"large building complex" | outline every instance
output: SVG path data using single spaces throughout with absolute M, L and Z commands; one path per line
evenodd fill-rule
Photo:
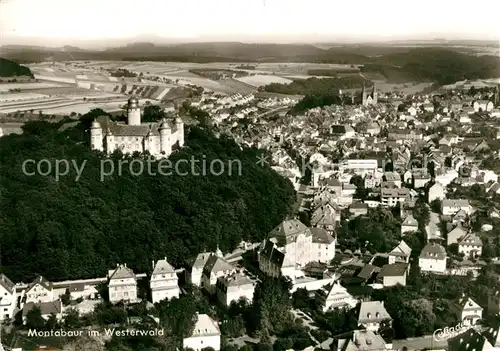
M 184 125 L 179 116 L 172 122 L 165 119 L 158 123 L 141 123 L 141 111 L 138 99 L 132 96 L 128 101 L 127 110 L 128 124 L 110 121 L 107 117 L 99 118 L 92 123 L 90 132 L 91 136 L 91 146 L 93 150 L 105 151 L 106 153 L 110 154 L 117 150 L 130 154 L 137 152 L 142 153 L 147 151 L 153 156 L 160 158 L 169 156 L 172 152 L 173 147 L 177 144 L 181 148 L 184 144 Z

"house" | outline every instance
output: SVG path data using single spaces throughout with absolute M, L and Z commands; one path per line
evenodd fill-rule
M 347 292 L 347 289 L 342 286 L 337 282 L 326 286 L 316 291 L 316 298 L 317 304 L 323 312 L 332 311 L 330 310 L 346 308 L 350 309 L 355 307 L 358 302 L 352 295 Z
M 459 199 L 444 199 L 442 202 L 442 214 L 445 216 L 452 216 L 454 215 L 461 210 L 463 210 L 467 215 L 471 215 L 472 211 L 472 207 L 470 204 L 469 200 Z
M 388 262 L 389 264 L 400 263 L 409 263 L 410 258 L 412 250 L 411 249 L 403 240 L 388 254 Z
M 321 228 L 325 230 L 331 234 L 333 234 L 337 222 L 340 222 L 340 211 L 337 211 L 331 204 L 327 203 L 327 204 L 321 206 L 316 209 L 311 216 L 310 224 L 314 227 Z
M 418 223 L 416 219 L 414 218 L 412 214 L 410 214 L 406 216 L 406 217 L 403 221 L 401 227 L 401 235 L 404 235 L 405 233 L 417 231 L 418 229 Z
M 174 268 L 169 264 L 166 258 L 162 259 L 164 260 L 159 260 L 155 263 L 153 260 L 153 271 L 151 275 L 150 284 L 151 291 L 152 295 L 152 303 L 154 304 L 166 299 L 178 298 L 180 290 L 178 284 L 178 278 Z
M 365 215 L 368 213 L 368 204 L 360 202 L 358 202 L 351 204 L 349 207 L 349 211 L 352 215 L 356 216 Z
M 26 300 L 25 302 L 28 303 L 32 302 L 35 303 L 40 303 L 51 302 L 55 300 L 54 293 L 54 289 L 52 283 L 47 280 L 44 277 L 40 276 L 28 285 L 28 286 L 25 292 Z
M 402 184 L 401 181 L 401 177 L 399 173 L 395 172 L 385 172 L 383 176 L 383 179 L 388 182 L 393 182 L 396 186 L 396 187 L 400 188 Z
M 356 330 L 352 332 L 352 338 L 344 339 L 339 339 L 337 343 L 331 350 L 338 351 L 376 351 L 387 350 L 390 348 L 386 344 L 382 336 L 373 332 L 373 331 L 360 329 L 362 330 Z
M 493 110 L 494 105 L 492 101 L 486 100 L 478 100 L 473 103 L 473 107 L 475 112 L 489 112 L 492 110 Z
M 478 320 L 482 319 L 483 308 L 470 298 L 462 297 L 459 302 L 461 319 L 461 320 L 469 322 L 471 326 L 472 325 L 476 324 Z
M 405 188 L 381 188 L 381 201 L 384 206 L 394 207 L 398 204 L 402 204 L 410 200 L 410 194 L 409 189 Z
M 61 300 L 55 300 L 55 301 L 35 303 L 31 302 L 24 304 L 22 311 L 22 318 L 24 323 L 26 323 L 26 317 L 29 311 L 36 307 L 40 309 L 42 318 L 48 320 L 52 314 L 55 315 L 57 320 L 61 320 L 63 317 L 63 308 Z
M 498 350 L 498 346 L 494 346 L 488 339 L 474 328 L 469 329 L 457 335 L 453 334 L 452 333 L 452 337 L 447 340 L 446 350 L 451 351 L 494 351 Z
M 385 287 L 394 286 L 399 284 L 406 287 L 406 278 L 408 273 L 409 267 L 409 263 L 403 263 L 397 262 L 399 263 L 388 264 L 384 265 L 381 270 L 377 276 L 377 283 L 381 284 Z
M 368 330 L 375 332 L 378 331 L 382 322 L 392 322 L 392 318 L 386 310 L 383 301 L 361 301 L 360 311 L 358 317 L 358 325 L 363 326 Z
M 196 258 L 191 263 L 190 261 L 191 271 L 187 270 L 187 275 L 186 280 L 195 286 L 200 287 L 202 278 L 203 269 L 205 266 L 209 258 L 212 254 L 207 252 L 198 254 Z
M 464 256 L 468 258 L 470 257 L 475 258 L 482 255 L 482 248 L 483 244 L 481 240 L 477 235 L 471 233 L 466 235 L 461 239 L 459 240 L 458 245 L 458 252 L 464 254 Z
M 436 182 L 436 183 L 432 185 L 429 189 L 428 194 L 428 202 L 430 203 L 435 200 L 441 200 L 445 199 L 445 190 L 443 186 L 439 183 Z
M 457 244 L 458 243 L 460 238 L 464 237 L 467 233 L 467 230 L 460 225 L 458 225 L 450 231 L 447 235 L 447 245 Z
M 68 288 L 68 292 L 69 290 L 71 300 L 75 300 L 79 299 L 90 300 L 96 299 L 98 295 L 98 292 L 95 286 L 82 283 L 78 283 L 74 284 L 71 284 Z
M 17 304 L 17 299 L 16 294 L 15 285 L 8 277 L 3 274 L 0 274 L 0 322 L 7 321 L 13 318 L 15 309 Z
M 221 255 L 214 255 L 216 254 L 210 256 L 203 270 L 202 278 L 202 282 L 201 286 L 210 294 L 216 294 L 216 285 L 219 277 L 227 276 L 235 272 L 236 268 L 221 257 Z
M 219 328 L 216 322 L 209 316 L 205 314 L 197 314 L 197 320 L 195 324 L 193 332 L 191 336 L 183 339 L 183 349 L 192 349 L 196 351 L 200 351 L 205 348 L 211 348 L 216 351 L 220 351 L 221 347 L 221 333 Z
M 113 270 L 108 270 L 108 277 L 109 299 L 111 303 L 115 304 L 121 301 L 128 302 L 132 303 L 137 301 L 137 280 L 135 275 L 133 271 L 124 264 L 117 264 L 117 267 Z
M 419 257 L 419 267 L 422 272 L 441 273 L 445 272 L 446 268 L 447 256 L 445 249 L 441 245 L 434 243 L 428 243 L 423 249 Z
M 237 302 L 241 299 L 244 299 L 250 303 L 252 303 L 255 289 L 255 282 L 253 281 L 242 272 L 236 272 L 230 275 L 219 277 L 216 284 L 216 294 L 218 299 L 222 304 L 226 306 L 230 306 L 232 302 Z
M 423 188 L 424 187 L 431 181 L 431 177 L 427 169 L 420 168 L 418 169 L 413 169 L 412 174 L 413 185 L 415 189 Z
M 311 228 L 312 238 L 312 255 L 317 258 L 317 261 L 324 263 L 330 263 L 334 259 L 335 255 L 335 249 L 336 241 L 334 237 L 328 232 L 322 228 Z

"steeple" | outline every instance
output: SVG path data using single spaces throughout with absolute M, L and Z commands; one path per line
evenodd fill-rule
M 367 98 L 365 82 L 363 82 L 362 95 L 362 105 L 365 106 L 366 106 Z

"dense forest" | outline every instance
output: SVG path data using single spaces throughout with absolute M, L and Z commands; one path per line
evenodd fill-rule
M 26 67 L 18 64 L 18 63 L 2 58 L 0 58 L 0 77 L 26 76 L 34 77 L 31 71 L 28 67 Z
M 294 95 L 328 95 L 333 93 L 335 94 L 342 89 L 361 89 L 364 83 L 368 88 L 372 83 L 360 76 L 348 76 L 350 77 L 330 78 L 320 78 L 298 79 L 288 84 L 274 83 L 258 88 L 260 89 L 258 90 L 272 93 L 276 93 Z
M 500 76 L 500 61 L 498 57 L 490 56 L 476 56 L 463 54 L 449 50 L 434 48 L 421 48 L 419 49 L 414 49 L 406 53 L 399 53 L 373 58 L 369 64 L 365 64 L 362 68 L 362 72 L 372 72 L 381 73 L 389 82 L 398 83 L 402 83 L 415 81 L 424 82 L 429 81 L 436 82 L 442 85 L 451 84 L 462 80 L 469 79 L 494 78 Z
M 312 108 L 334 105 L 352 105 L 352 97 L 347 95 L 331 94 L 326 94 L 324 95 L 307 95 L 303 98 L 295 105 L 291 111 L 291 114 L 300 113 Z
M 151 260 L 166 256 L 173 265 L 180 266 L 190 257 L 204 250 L 215 250 L 217 243 L 223 251 L 230 251 L 242 240 L 260 241 L 287 215 L 295 198 L 291 183 L 269 169 L 256 165 L 259 149 L 241 148 L 233 140 L 222 138 L 218 139 L 205 130 L 193 128 L 188 133 L 185 147 L 169 157 L 173 165 L 180 160 L 220 160 L 227 166 L 232 159 L 241 161 L 241 174 L 225 172 L 219 176 L 212 175 L 198 176 L 191 172 L 187 163 L 180 170 L 189 172 L 184 176 L 179 174 L 166 176 L 156 175 L 146 171 L 140 176 L 136 176 L 126 167 L 101 181 L 101 155 L 88 149 L 88 116 L 84 116 L 81 123 L 76 127 L 58 131 L 58 125 L 44 122 L 33 122 L 26 124 L 22 135 L 8 135 L 0 139 L 0 214 L 1 271 L 15 281 L 28 281 L 38 274 L 57 280 L 104 276 L 108 269 L 121 262 L 138 271 L 146 272 L 151 267 Z M 39 161 L 46 158 L 54 165 L 57 160 L 65 159 L 80 166 L 86 161 L 81 177 L 76 181 L 76 171 L 72 165 L 68 174 L 57 180 L 54 174 L 29 176 L 22 172 L 23 162 L 28 159 Z M 116 154 L 110 157 L 116 165 L 124 156 Z M 151 169 L 156 170 L 157 163 L 152 163 Z

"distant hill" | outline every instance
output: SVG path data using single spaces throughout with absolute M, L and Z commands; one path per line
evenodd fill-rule
M 17 63 L 7 59 L 1 58 L 0 59 L 0 77 L 28 76 L 33 77 L 31 70 L 27 67 L 20 65 Z
M 261 62 L 288 63 L 297 62 L 360 65 L 363 72 L 382 74 L 390 82 L 430 81 L 446 85 L 463 79 L 500 78 L 500 58 L 486 55 L 480 56 L 466 54 L 467 48 L 446 45 L 438 46 L 438 40 L 434 46 L 432 41 L 427 47 L 417 44 L 405 46 L 396 45 L 354 44 L 336 45 L 328 48 L 305 44 L 254 44 L 234 42 L 196 43 L 161 45 L 145 42 L 132 44 L 100 51 L 83 50 L 75 47 L 53 48 L 6 46 L 1 48 L 4 56 L 19 63 L 36 62 L 49 60 L 62 61 L 75 60 L 152 61 L 193 62 L 199 63 L 226 62 L 257 63 Z

